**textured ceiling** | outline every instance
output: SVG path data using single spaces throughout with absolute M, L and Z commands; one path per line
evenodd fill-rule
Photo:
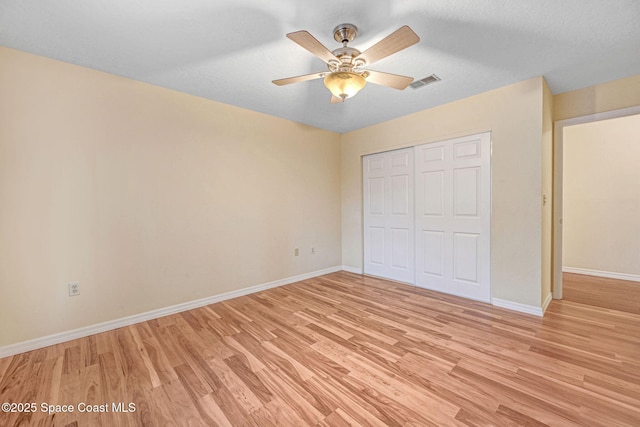
M 53 58 L 341 133 L 367 126 L 537 76 L 544 76 L 555 94 L 640 73 L 640 0 L 433 0 L 319 1 L 295 0 L 264 1 L 260 0 L 0 0 L 0 45 Z M 346 21 L 359 27 L 358 37 L 350 45 L 363 51 L 402 25 L 409 25 L 421 38 L 420 43 L 376 63 L 370 69 L 421 78 L 436 73 L 443 81 L 416 90 L 409 88 L 403 91 L 369 84 L 357 96 L 342 104 L 329 104 L 330 94 L 321 79 L 280 87 L 271 84 L 271 80 L 326 70 L 324 63 L 288 39 L 284 34 L 305 28 L 331 50 L 340 46 L 332 38 L 333 27 Z

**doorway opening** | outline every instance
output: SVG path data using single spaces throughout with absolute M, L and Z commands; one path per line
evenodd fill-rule
M 638 298 L 629 294 L 629 290 L 638 290 L 640 296 L 640 283 L 632 281 L 640 279 L 640 271 L 636 271 L 632 258 L 637 256 L 640 245 L 640 236 L 637 225 L 626 231 L 621 230 L 625 223 L 633 223 L 633 209 L 637 208 L 637 198 L 633 197 L 636 204 L 630 207 L 631 194 L 637 194 L 637 183 L 624 181 L 635 178 L 628 176 L 613 176 L 623 172 L 624 167 L 628 170 L 637 169 L 624 160 L 623 156 L 634 156 L 637 160 L 637 154 L 620 152 L 625 144 L 617 144 L 618 154 L 614 154 L 615 145 L 609 140 L 610 148 L 605 141 L 597 142 L 597 133 L 606 131 L 606 126 L 628 124 L 640 115 L 640 106 L 623 109 L 555 122 L 554 166 L 553 297 L 557 299 L 567 298 L 577 302 L 603 305 L 607 308 L 625 308 L 625 300 Z M 632 148 L 637 153 L 639 142 Z M 580 141 L 585 141 L 584 146 L 580 146 Z

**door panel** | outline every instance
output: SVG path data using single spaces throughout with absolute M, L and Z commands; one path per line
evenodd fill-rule
M 408 269 L 410 265 L 410 258 L 412 251 L 409 250 L 409 240 L 410 242 L 409 230 L 402 228 L 391 228 L 392 252 L 391 265 L 397 268 Z
M 490 302 L 490 133 L 486 133 L 363 157 L 364 233 L 364 273 L 415 284 L 422 287 L 484 301 Z
M 457 160 L 465 158 L 479 158 L 481 154 L 480 140 L 473 140 L 471 141 L 466 141 L 455 143 L 453 144 L 454 150 L 454 158 Z
M 479 235 L 468 233 L 453 233 L 454 244 L 453 245 L 454 249 L 453 253 L 454 261 L 454 272 L 453 279 L 474 283 L 478 283 L 478 243 Z
M 424 260 L 423 258 L 424 267 L 422 273 L 442 278 L 444 274 L 444 233 L 440 231 L 424 230 L 422 232 L 423 236 Z
M 490 132 L 477 135 L 422 145 L 415 147 L 415 175 L 422 178 L 416 180 L 416 285 L 426 288 L 488 302 L 490 301 Z
M 443 216 L 444 198 L 444 171 L 440 170 L 441 171 L 432 171 L 423 173 L 422 176 L 424 191 L 424 203 L 420 206 L 424 207 L 422 214 L 430 216 Z
M 369 234 L 369 262 L 375 264 L 380 265 L 384 265 L 385 257 L 385 231 L 383 227 L 376 227 L 372 226 L 368 228 Z
M 394 215 L 409 215 L 409 189 L 413 187 L 409 183 L 409 177 L 406 173 L 405 175 L 396 175 L 391 177 L 391 213 Z
M 371 178 L 369 181 L 369 211 L 371 215 L 384 215 L 384 178 L 380 177 L 378 178 Z
M 444 149 L 442 145 L 437 145 L 433 147 L 424 147 L 420 150 L 422 157 L 422 162 L 428 162 L 439 161 L 444 160 Z
M 415 270 L 414 194 L 414 170 L 413 148 L 363 156 L 364 214 L 364 273 L 414 284 Z
M 475 167 L 473 168 L 462 168 L 453 170 L 454 187 L 454 216 L 478 217 L 479 213 L 478 199 L 479 173 L 479 168 Z

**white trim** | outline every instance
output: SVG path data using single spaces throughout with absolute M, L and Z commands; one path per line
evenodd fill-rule
M 0 358 L 2 358 L 68 341 L 111 330 L 189 310 L 261 291 L 340 271 L 341 267 L 337 266 L 275 281 L 217 295 L 154 310 L 76 329 L 0 347 Z
M 563 266 L 562 269 L 563 272 L 579 274 L 593 276 L 609 278 L 623 280 L 640 282 L 640 275 L 612 272 L 595 270 L 578 268 L 571 267 L 567 267 Z
M 550 292 L 545 299 L 542 306 L 542 313 L 544 314 L 546 311 L 553 298 L 553 296 L 551 292 Z
M 357 274 L 363 274 L 363 272 L 362 268 L 353 267 L 344 265 L 341 266 L 342 270 L 352 273 Z
M 633 106 L 626 108 L 597 113 L 589 115 L 560 120 L 555 122 L 555 125 L 563 127 L 573 125 L 590 123 L 592 122 L 605 120 L 640 114 L 640 106 Z
M 532 306 L 501 299 L 495 298 L 491 298 L 492 305 L 516 311 L 541 317 L 543 316 L 543 309 L 540 307 Z

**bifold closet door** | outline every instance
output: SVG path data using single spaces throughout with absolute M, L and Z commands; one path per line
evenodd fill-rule
M 414 163 L 413 156 L 415 149 L 411 148 L 363 156 L 364 268 L 364 273 L 414 284 L 415 271 L 414 266 L 415 257 L 414 228 Z
M 481 301 L 489 302 L 491 297 L 490 282 L 490 132 L 476 135 L 422 145 L 415 147 L 415 179 L 416 281 L 417 286 Z

